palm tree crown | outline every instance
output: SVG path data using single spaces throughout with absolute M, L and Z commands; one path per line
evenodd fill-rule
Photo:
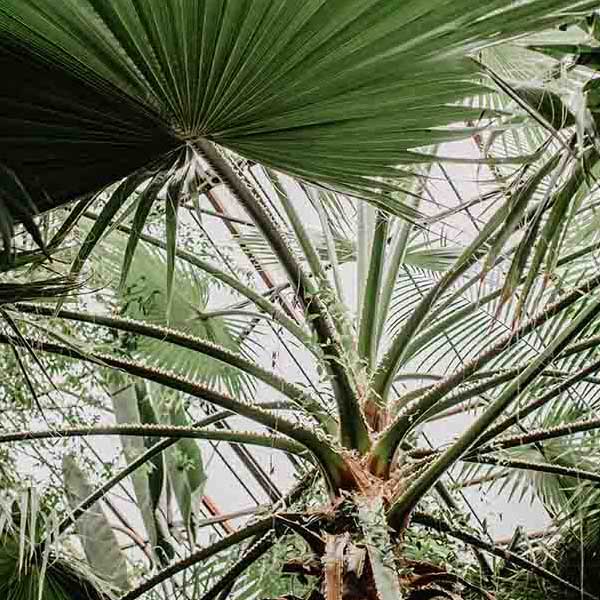
M 6 450 L 6 488 L 12 490 L 2 513 L 0 568 L 5 570 L 7 598 L 246 598 L 375 599 L 448 597 L 554 591 L 595 597 L 580 565 L 578 581 L 552 562 L 562 557 L 593 561 L 597 527 L 596 352 L 600 314 L 595 176 L 599 164 L 597 121 L 597 1 L 419 0 L 305 0 L 0 0 L 0 192 L 2 357 L 7 375 L 1 388 L 9 409 L 0 439 Z M 498 494 L 530 491 L 549 515 L 559 537 L 550 560 L 516 533 L 508 549 L 485 539 L 486 530 L 468 522 L 464 488 L 492 482 Z M 10 464 L 29 440 L 57 492 L 34 495 L 10 475 Z M 209 490 L 229 469 L 245 494 L 260 491 L 266 504 L 222 515 Z M 118 436 L 123 453 L 100 474 L 97 440 Z M 466 422 L 448 443 L 436 444 L 428 435 L 457 414 Z M 297 482 L 286 492 L 264 465 L 265 455 Z M 465 198 L 465 173 L 476 182 L 474 196 Z M 131 501 L 125 513 L 118 505 L 117 485 Z M 468 545 L 469 553 L 450 543 L 448 537 Z

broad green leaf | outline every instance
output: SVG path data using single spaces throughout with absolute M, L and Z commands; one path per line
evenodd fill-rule
M 147 470 L 137 469 L 130 476 L 139 510 L 152 548 L 156 549 L 159 545 L 160 535 L 160 525 L 157 520 L 155 512 L 156 506 L 150 487 L 150 475 Z M 115 418 L 117 424 L 140 423 L 141 421 L 134 384 L 125 376 L 113 376 L 110 383 L 111 397 Z M 145 450 L 144 437 L 122 436 L 121 441 L 126 462 L 130 463 L 140 456 Z
M 96 504 L 89 508 L 77 521 L 76 527 L 88 561 L 95 571 L 97 575 L 110 585 L 120 590 L 125 590 L 129 588 L 126 559 L 120 549 L 118 541 L 104 512 L 100 505 Z M 78 466 L 72 455 L 66 455 L 63 459 L 63 476 L 68 499 L 71 508 L 77 507 L 93 490 L 84 473 Z
M 149 469 L 148 476 L 149 489 L 154 515 L 158 508 L 163 490 L 165 477 L 164 460 L 162 456 L 159 455 L 152 458 L 148 465 Z M 134 385 L 134 392 L 140 417 L 139 422 L 143 424 L 152 425 L 157 425 L 159 422 L 153 406 L 146 382 L 136 382 Z M 145 451 L 149 449 L 161 440 L 150 436 L 143 439 Z
M 195 538 L 194 525 L 195 516 L 198 512 L 207 479 L 201 452 L 197 442 L 192 439 L 181 439 L 166 451 L 167 474 L 184 522 L 191 539 Z M 183 406 L 183 400 L 180 395 L 169 394 L 166 390 L 154 389 L 155 394 L 158 418 L 164 423 L 180 426 L 193 426 Z

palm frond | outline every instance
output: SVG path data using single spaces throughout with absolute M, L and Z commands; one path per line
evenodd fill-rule
M 43 531 L 53 525 L 50 515 L 40 514 L 39 508 L 34 501 L 35 494 L 32 490 L 23 492 L 21 496 L 13 501 L 9 497 L 5 497 L 0 505 L 2 529 L 0 533 L 0 591 L 7 600 L 76 600 L 80 598 L 89 598 L 89 600 L 109 600 L 114 597 L 102 590 L 102 584 L 83 562 L 72 556 L 66 557 L 53 541 L 42 554 L 35 551 Z
M 132 260 L 124 284 L 120 284 L 120 239 L 114 237 L 113 246 L 102 250 L 95 264 L 98 276 L 117 291 L 122 286 L 118 298 L 120 310 L 125 316 L 159 325 L 166 325 L 177 330 L 219 345 L 231 351 L 252 357 L 248 340 L 240 346 L 237 341 L 241 332 L 248 326 L 249 320 L 227 316 L 227 311 L 211 316 L 208 305 L 212 295 L 217 293 L 206 276 L 198 273 L 179 261 L 174 265 L 173 272 L 174 283 L 172 287 L 169 318 L 168 313 L 169 297 L 167 277 L 168 266 L 166 255 L 145 245 L 138 248 Z M 181 349 L 168 349 L 158 340 L 137 339 L 123 340 L 136 354 L 149 358 L 154 364 L 166 365 L 189 376 L 199 379 L 209 385 L 226 390 L 235 396 L 251 397 L 254 389 L 253 380 L 226 366 L 210 359 L 198 360 L 197 354 Z
M 54 300 L 70 295 L 77 290 L 81 290 L 81 283 L 68 276 L 58 276 L 53 278 L 44 280 L 34 280 L 21 283 L 16 280 L 12 281 L 4 281 L 0 282 L 0 305 L 6 305 L 18 302 Z
M 66 3 L 58 9 L 53 2 L 5 0 L 0 11 L 2 38 L 0 70 L 11 84 L 2 102 L 2 161 L 36 189 L 31 194 L 39 211 L 99 190 L 198 136 L 207 137 L 249 158 L 304 178 L 365 193 L 382 186 L 372 178 L 399 176 L 394 166 L 429 159 L 417 149 L 465 135 L 447 126 L 481 114 L 457 103 L 480 90 L 475 65 L 463 56 L 481 47 L 576 18 L 595 5 L 591 0 L 579 0 L 566 11 L 562 0 L 529 0 L 516 6 L 507 0 L 485 5 L 468 0 L 452 7 L 442 2 L 392 7 L 380 0 L 304 4 L 247 1 L 223 6 L 196 0 L 138 5 L 130 0 Z M 415 213 L 388 197 L 384 205 L 406 215 Z

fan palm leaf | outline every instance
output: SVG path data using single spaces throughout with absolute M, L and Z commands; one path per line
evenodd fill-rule
M 481 112 L 458 103 L 481 90 L 475 65 L 464 56 L 485 45 L 570 19 L 595 5 L 592 1 L 530 0 L 517 4 L 504 0 L 482 3 L 471 0 L 391 4 L 382 0 L 312 0 L 299 6 L 295 1 L 250 0 L 226 2 L 220 0 L 150 1 L 70 0 L 59 5 L 49 0 L 3 0 L 0 4 L 0 68 L 5 86 L 0 101 L 1 161 L 12 167 L 31 189 L 41 211 L 92 192 L 139 169 L 164 162 L 171 151 L 199 138 L 208 138 L 249 158 L 305 178 L 364 192 L 382 188 L 381 177 L 398 177 L 397 165 L 429 159 L 417 149 L 463 136 L 464 132 L 447 126 L 480 116 Z M 388 199 L 385 206 L 407 215 L 415 212 Z
M 231 351 L 240 352 L 250 359 L 252 352 L 240 338 L 248 325 L 247 321 L 240 322 L 228 315 L 229 310 L 212 316 L 208 307 L 211 297 L 216 295 L 217 287 L 211 288 L 209 278 L 198 273 L 179 261 L 174 270 L 174 292 L 171 297 L 171 317 L 166 318 L 168 292 L 165 285 L 167 266 L 164 255 L 143 245 L 137 250 L 122 291 L 118 296 L 119 311 L 127 317 L 146 321 L 155 325 L 164 325 L 219 345 Z M 153 341 L 142 338 L 123 340 L 135 356 L 142 356 L 154 364 L 167 366 L 216 388 L 225 390 L 236 396 L 251 397 L 254 391 L 252 382 L 233 370 L 210 359 L 199 361 L 195 353 L 180 349 L 166 348 L 161 341 Z M 118 284 L 120 263 L 117 251 L 122 247 L 122 239 L 112 235 L 110 247 L 104 245 L 95 262 L 96 273 L 111 285 Z
M 0 510 L 0 594 L 8 600 L 109 600 L 112 596 L 100 590 L 97 579 L 88 572 L 84 571 L 83 564 L 74 559 L 70 560 L 63 556 L 57 557 L 50 544 L 46 545 L 44 552 L 39 552 L 37 544 L 41 537 L 41 532 L 51 524 L 51 519 L 45 518 L 36 501 L 36 495 L 30 490 L 26 490 L 12 503 L 9 498 L 4 498 Z

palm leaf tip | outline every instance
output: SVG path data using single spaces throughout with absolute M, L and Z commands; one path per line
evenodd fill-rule
M 14 282 L 0 282 L 0 305 L 31 301 L 50 300 L 61 298 L 71 294 L 81 287 L 81 283 L 68 276 L 62 276 L 46 280 L 32 281 L 24 283 Z
M 38 210 L 35 202 L 29 194 L 24 184 L 13 170 L 0 162 L 0 249 L 6 256 L 10 257 L 12 241 L 17 223 L 21 223 L 39 247 L 45 252 L 46 248 L 40 231 L 35 220 Z

